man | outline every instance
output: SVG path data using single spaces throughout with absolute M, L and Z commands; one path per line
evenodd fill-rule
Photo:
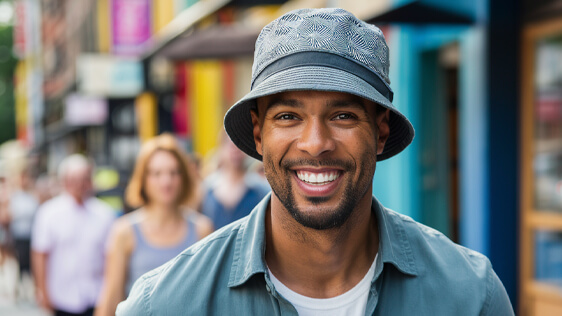
M 128 299 L 119 306 L 117 315 L 480 315 L 513 315 L 512 308 L 503 286 L 484 256 L 455 244 L 438 232 L 383 207 L 371 194 L 376 162 L 396 155 L 412 141 L 414 132 L 410 122 L 393 106 L 388 77 L 388 50 L 381 31 L 341 9 L 304 10 L 289 12 L 264 28 L 257 39 L 251 92 L 229 110 L 225 118 L 225 129 L 236 145 L 252 157 L 263 160 L 266 175 L 273 191 L 247 217 L 226 227 L 185 251 L 172 261 L 142 277 L 137 283 Z
M 218 170 L 210 175 L 205 181 L 205 185 L 207 188 L 202 204 L 201 211 L 213 221 L 214 228 L 218 229 L 249 214 L 253 207 L 266 196 L 270 189 L 265 181 L 254 172 L 249 172 L 246 163 L 247 156 L 235 146 L 225 134 L 221 142 L 221 146 L 218 153 L 220 161 Z
M 113 219 L 113 213 L 109 206 L 92 196 L 91 167 L 87 159 L 80 155 L 73 155 L 64 159 L 59 167 L 59 176 L 64 192 L 60 195 L 44 203 L 38 210 L 32 233 L 32 264 L 36 285 L 37 299 L 44 308 L 54 311 L 54 315 L 92 315 L 102 284 L 104 261 L 104 248 L 107 234 Z

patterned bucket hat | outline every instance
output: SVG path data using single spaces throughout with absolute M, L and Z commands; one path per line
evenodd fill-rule
M 282 92 L 307 90 L 344 92 L 370 100 L 390 110 L 390 135 L 381 154 L 376 157 L 378 161 L 389 158 L 399 153 L 412 142 L 414 135 L 413 126 L 405 116 L 392 105 L 393 93 L 389 85 L 389 55 L 387 46 L 381 30 L 374 26 L 360 20 L 344 9 L 301 9 L 290 12 L 275 20 L 263 28 L 256 42 L 252 74 L 251 91 L 229 109 L 224 119 L 225 130 L 234 143 L 247 154 L 261 161 L 261 156 L 256 150 L 251 119 L 250 110 L 256 107 L 257 98 Z

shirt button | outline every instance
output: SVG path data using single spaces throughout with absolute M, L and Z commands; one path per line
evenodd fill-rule
M 266 288 L 267 292 L 271 292 L 271 290 L 270 286 L 266 284 Z

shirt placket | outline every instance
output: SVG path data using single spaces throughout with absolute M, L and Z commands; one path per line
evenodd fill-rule
M 370 316 L 375 314 L 376 307 L 377 307 L 383 280 L 383 269 L 384 265 L 381 258 L 383 254 L 379 253 L 376 258 L 375 269 L 375 274 L 372 281 L 366 308 L 365 311 L 365 315 Z
M 275 305 L 280 308 L 276 311 L 276 315 L 289 316 L 298 316 L 298 313 L 292 304 L 278 293 L 275 288 L 268 275 L 266 274 L 264 275 L 265 281 L 265 287 L 272 300 L 274 300 Z
M 92 304 L 88 287 L 89 281 L 89 267 L 92 263 L 91 261 L 90 263 L 91 255 L 88 251 L 92 251 L 89 243 L 91 238 L 90 233 L 90 229 L 85 225 L 90 225 L 93 223 L 89 223 L 89 216 L 88 211 L 84 205 L 79 206 L 77 217 L 78 219 L 76 227 L 76 237 L 80 240 L 78 244 L 82 246 L 77 249 L 77 253 L 79 254 L 82 264 L 79 265 L 81 280 L 78 287 L 79 295 L 81 301 L 88 305 Z

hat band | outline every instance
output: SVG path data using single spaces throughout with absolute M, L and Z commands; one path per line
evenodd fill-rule
M 367 68 L 353 61 L 341 56 L 335 54 L 323 52 L 302 52 L 289 55 L 278 60 L 267 66 L 252 82 L 251 89 L 258 85 L 270 76 L 281 71 L 292 68 L 302 66 L 317 66 L 334 68 L 354 75 L 364 80 L 391 102 L 393 101 L 393 92 L 387 86 L 379 76 Z

